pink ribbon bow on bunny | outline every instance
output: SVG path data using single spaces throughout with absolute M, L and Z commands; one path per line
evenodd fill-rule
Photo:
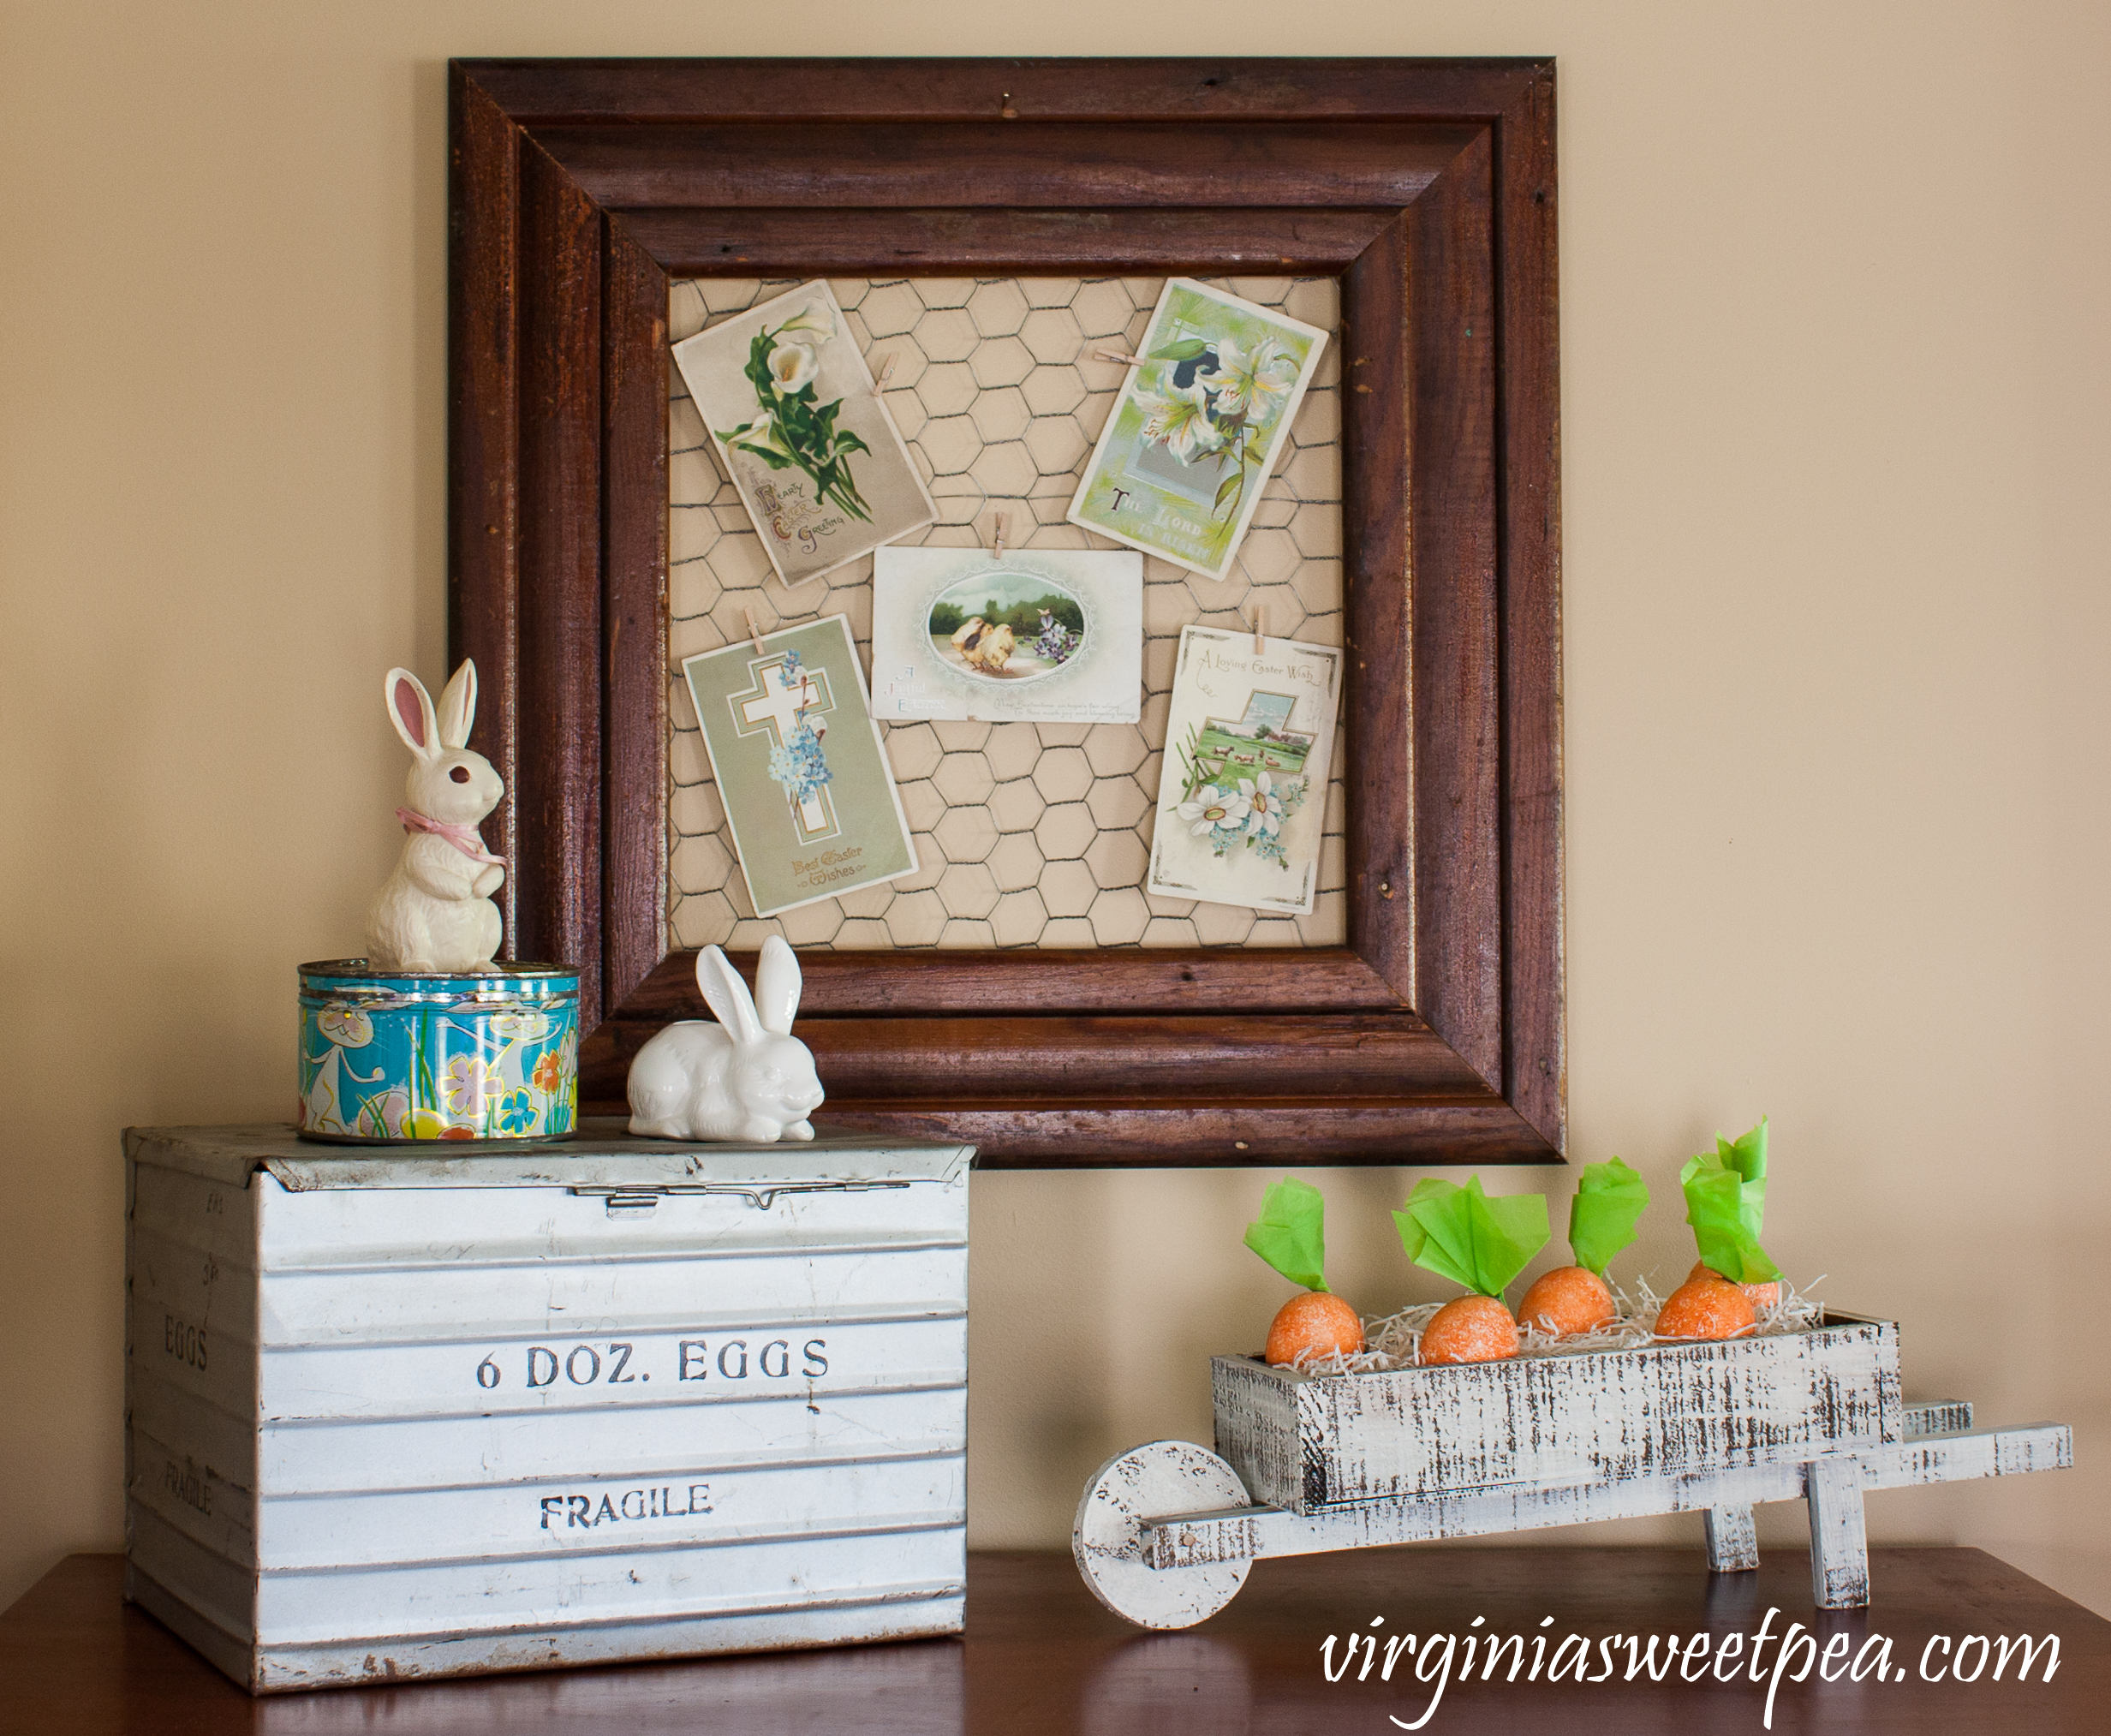
M 440 836 L 471 861 L 504 867 L 504 858 L 487 853 L 477 826 L 469 824 L 442 822 L 411 808 L 399 807 L 395 813 L 407 832 L 419 831 Z

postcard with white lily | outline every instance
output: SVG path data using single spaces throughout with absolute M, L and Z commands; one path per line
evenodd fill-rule
M 1267 637 L 1256 653 L 1253 635 L 1191 625 L 1184 629 L 1178 654 L 1147 887 L 1152 894 L 1236 905 L 1279 914 L 1308 914 L 1314 905 L 1344 654 L 1334 647 Z
M 1067 515 L 1070 521 L 1214 579 L 1227 576 L 1327 340 L 1325 331 L 1201 283 L 1177 277 L 1167 281 L 1142 343 L 1097 443 Z
M 736 487 L 779 577 L 789 586 L 820 576 L 936 520 L 936 508 L 880 395 L 827 282 L 817 280 L 729 318 L 673 346 L 672 355 L 711 438 L 721 468 Z

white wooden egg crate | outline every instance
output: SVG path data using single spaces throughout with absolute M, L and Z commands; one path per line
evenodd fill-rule
M 1270 1366 L 1255 1356 L 1213 1359 L 1217 1453 L 1180 1441 L 1154 1442 L 1108 1459 L 1086 1487 L 1074 1529 L 1074 1554 L 1089 1587 L 1114 1612 L 1148 1627 L 1184 1628 L 1221 1609 L 1261 1556 L 1494 1534 L 1592 1520 L 1698 1510 L 1703 1513 L 1709 1566 L 1721 1572 L 1757 1566 L 1754 1504 L 1801 1498 L 1810 1505 L 1814 1602 L 1821 1608 L 1857 1607 L 1869 1601 L 1863 1491 L 2064 1467 L 2072 1464 L 2072 1433 L 2065 1424 L 1974 1430 L 1970 1404 L 1902 1401 L 1896 1325 L 1828 1311 L 1812 1327 L 1760 1337 L 1328 1376 Z
M 303 1146 L 283 1128 L 128 1132 L 128 1594 L 252 1691 L 958 1632 L 963 1618 L 968 1148 L 849 1138 L 752 1148 L 603 1138 L 467 1157 Z

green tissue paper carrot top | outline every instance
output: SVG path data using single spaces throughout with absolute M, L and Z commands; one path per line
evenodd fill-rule
M 1693 1227 L 1702 1262 L 1730 1281 L 1744 1284 L 1768 1282 L 1780 1278 L 1780 1272 L 1759 1244 L 1766 1192 L 1768 1124 L 1763 1117 L 1760 1124 L 1732 1142 L 1717 1136 L 1715 1151 L 1692 1158 L 1681 1168 L 1680 1178 L 1687 1203 L 1687 1220 Z
M 1323 1196 L 1311 1184 L 1288 1177 L 1266 1189 L 1260 1220 L 1246 1226 L 1244 1244 L 1284 1276 L 1314 1291 L 1327 1291 L 1323 1277 Z
M 1601 1278 L 1612 1258 L 1636 1239 L 1637 1220 L 1650 1200 L 1648 1184 L 1637 1172 L 1616 1156 L 1607 1162 L 1589 1164 L 1583 1167 L 1577 1192 L 1571 1203 L 1568 1239 L 1577 1263 Z
M 1393 1213 L 1404 1249 L 1412 1262 L 1483 1295 L 1498 1298 L 1551 1237 L 1545 1201 L 1539 1194 L 1489 1198 L 1476 1175 L 1464 1186 L 1430 1178 L 1418 1183 L 1402 1208 Z

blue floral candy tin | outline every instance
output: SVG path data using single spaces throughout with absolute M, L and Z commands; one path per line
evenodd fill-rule
M 300 965 L 300 1094 L 296 1127 L 302 1137 L 337 1142 L 387 1144 L 450 1141 L 543 1141 L 571 1136 L 577 1122 L 578 972 L 558 966 L 503 962 L 484 975 L 375 970 L 361 958 Z

